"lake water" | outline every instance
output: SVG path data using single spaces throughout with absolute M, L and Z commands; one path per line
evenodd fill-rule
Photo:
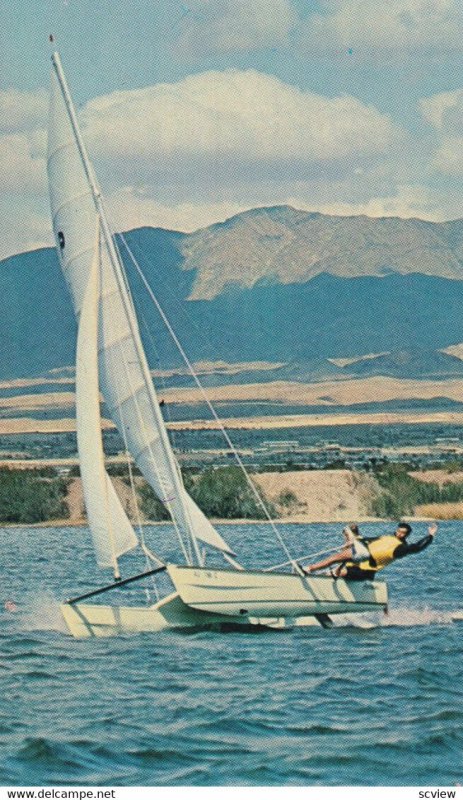
M 389 567 L 387 573 L 391 599 L 391 614 L 337 619 L 335 629 L 308 628 L 248 633 L 177 632 L 77 641 L 67 635 L 58 610 L 58 601 L 105 582 L 95 568 L 88 530 L 82 528 L 0 529 L 2 560 L 0 650 L 0 785 L 307 785 L 453 785 L 463 782 L 463 626 L 461 523 L 443 523 L 436 542 L 426 551 Z M 281 559 L 265 525 L 231 525 L 219 529 L 249 565 L 251 552 L 256 551 L 262 564 Z M 340 542 L 340 525 L 288 525 L 280 527 L 294 555 L 314 552 Z M 166 538 L 173 549 L 168 526 L 158 526 L 150 531 L 152 542 Z M 384 524 L 362 526 L 367 535 L 383 533 Z M 131 556 L 125 575 L 142 566 Z M 424 535 L 425 524 L 415 525 L 416 535 Z M 3 608 L 8 601 L 16 603 L 16 612 Z

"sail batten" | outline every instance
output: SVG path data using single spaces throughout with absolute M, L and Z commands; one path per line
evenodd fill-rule
M 53 223 L 61 265 L 72 297 L 76 317 L 80 318 L 92 263 L 92 241 L 97 215 L 101 217 L 100 278 L 97 341 L 99 386 L 111 416 L 142 473 L 160 499 L 169 498 L 167 506 L 182 537 L 192 543 L 198 558 L 197 539 L 226 552 L 233 552 L 187 494 L 169 440 L 141 340 L 132 300 L 119 254 L 108 228 L 98 186 L 86 153 L 58 57 L 54 56 L 55 72 L 52 77 L 52 99 L 50 109 L 50 129 L 48 166 Z M 71 140 L 75 147 L 66 146 Z
M 137 394 L 144 392 L 145 386 L 140 384 L 138 387 L 133 387 L 133 392 L 125 397 L 121 397 L 118 404 L 117 408 L 114 408 L 113 411 L 116 412 L 119 410 L 123 410 L 124 406 L 134 398 L 136 398 Z
M 72 138 L 57 147 L 52 151 L 49 150 L 48 155 L 48 160 L 51 161 L 55 158 L 56 155 L 63 151 L 67 148 L 72 149 L 75 147 L 75 140 Z
M 130 335 L 126 332 L 121 336 L 116 330 L 114 333 L 114 339 L 107 341 L 98 348 L 100 353 L 104 352 L 108 353 L 111 348 L 115 348 L 130 340 Z M 104 301 L 104 298 L 101 299 Z
M 155 444 L 156 444 L 160 437 L 154 437 L 150 441 L 145 444 L 139 451 L 133 454 L 134 459 L 137 461 L 144 456 L 145 453 L 151 453 Z
M 73 263 L 84 256 L 89 255 L 92 253 L 92 249 L 87 247 L 87 248 L 83 249 L 75 254 L 72 258 L 68 259 L 68 261 L 65 267 L 64 268 L 65 270 L 69 270 Z

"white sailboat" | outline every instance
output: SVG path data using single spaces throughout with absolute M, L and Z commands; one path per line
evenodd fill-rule
M 168 627 L 215 626 L 225 623 L 258 624 L 278 627 L 299 622 L 328 625 L 330 614 L 360 612 L 387 607 L 387 586 L 381 582 L 348 582 L 325 576 L 306 576 L 291 556 L 274 525 L 274 530 L 288 557 L 286 569 L 245 570 L 235 561 L 234 552 L 187 493 L 165 427 L 143 346 L 120 254 L 111 233 L 99 186 L 89 160 L 58 53 L 52 54 L 53 63 L 48 146 L 48 170 L 53 227 L 61 267 L 69 289 L 78 323 L 76 376 L 77 438 L 85 505 L 99 567 L 113 569 L 114 582 L 67 601 L 61 608 L 70 633 L 77 637 L 105 636 L 127 631 L 158 631 Z M 152 554 L 157 566 L 137 575 L 121 580 L 119 558 L 140 544 L 146 552 L 120 502 L 104 465 L 99 399 L 100 391 L 125 445 L 151 487 L 169 512 L 182 554 L 182 564 L 168 564 Z M 169 594 L 148 606 L 104 605 L 85 601 L 160 572 L 166 572 L 173 586 Z M 223 555 L 226 567 L 207 566 L 206 561 L 211 551 Z

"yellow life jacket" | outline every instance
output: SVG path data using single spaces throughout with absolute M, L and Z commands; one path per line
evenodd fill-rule
M 361 569 L 373 571 L 379 571 L 391 563 L 394 559 L 394 553 L 400 542 L 395 535 L 384 535 L 373 541 L 368 543 L 368 549 L 370 553 L 370 560 L 366 560 L 359 563 L 358 566 Z

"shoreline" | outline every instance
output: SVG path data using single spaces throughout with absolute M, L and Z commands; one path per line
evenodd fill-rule
M 64 520 L 52 520 L 36 523 L 10 523 L 6 522 L 0 523 L 0 529 L 19 528 L 37 529 L 48 528 L 81 528 L 88 527 L 87 520 L 72 521 L 68 519 Z M 301 526 L 324 525 L 335 525 L 344 526 L 347 521 L 333 520 L 303 520 L 295 518 L 277 518 L 270 521 L 275 525 L 297 525 Z M 241 519 L 211 519 L 210 522 L 214 525 L 270 525 L 269 520 Z M 377 523 L 392 524 L 398 520 L 392 519 L 375 517 L 358 518 L 354 521 L 360 524 Z M 404 516 L 400 519 L 411 524 L 432 522 L 435 518 L 419 516 Z M 142 528 L 169 525 L 174 523 L 167 521 L 145 521 L 141 523 Z
M 351 411 L 347 410 L 312 414 L 286 414 L 261 417 L 223 417 L 220 424 L 213 420 L 200 420 L 196 419 L 166 422 L 167 429 L 173 431 L 203 431 L 220 430 L 222 426 L 230 430 L 271 430 L 297 428 L 328 427 L 356 425 L 425 425 L 429 424 L 456 425 L 463 425 L 463 411 L 409 412 L 396 411 L 360 412 Z M 0 436 L 35 434 L 59 434 L 76 432 L 76 420 L 72 418 L 63 418 L 55 420 L 27 417 L 11 418 L 0 419 Z M 110 420 L 102 419 L 102 430 L 115 430 L 115 426 Z
M 381 493 L 386 491 L 372 475 L 346 469 L 304 470 L 276 472 L 251 473 L 250 477 L 271 511 L 271 519 L 210 517 L 214 525 L 297 525 L 301 526 L 324 525 L 338 525 L 340 529 L 347 524 L 354 522 L 361 524 L 394 521 L 389 512 L 412 522 L 423 522 L 435 519 L 463 519 L 463 499 L 438 500 L 438 496 L 430 503 L 419 497 L 401 514 L 399 508 L 383 508 L 381 503 L 376 507 L 377 499 L 383 497 Z M 71 477 L 65 484 L 66 495 L 63 499 L 69 512 L 65 518 L 53 515 L 65 511 L 65 506 L 51 505 L 46 511 L 51 515 L 37 522 L 0 521 L 0 527 L 21 529 L 84 527 L 88 525 L 84 501 L 81 477 Z M 142 513 L 139 496 L 135 497 L 121 477 L 113 476 L 113 486 L 135 529 L 139 521 L 143 527 L 171 524 L 170 520 L 148 519 L 149 512 L 158 513 L 149 507 Z M 463 487 L 463 471 L 450 474 L 443 470 L 434 470 L 427 472 L 412 472 L 413 479 L 443 487 L 453 483 Z M 8 510 L 5 506 L 3 513 L 8 516 Z

